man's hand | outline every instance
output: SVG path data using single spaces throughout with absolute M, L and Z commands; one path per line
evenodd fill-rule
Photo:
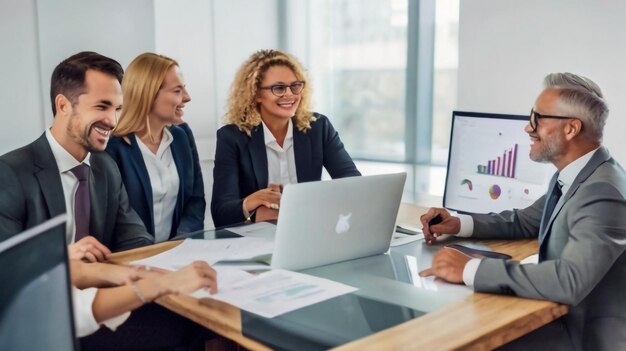
M 105 260 L 107 255 L 111 254 L 111 251 L 105 246 L 92 236 L 87 236 L 72 244 L 68 245 L 68 255 L 70 259 L 82 260 L 89 262 L 100 262 Z
M 419 273 L 421 277 L 435 276 L 451 283 L 463 283 L 463 271 L 465 266 L 471 257 L 458 250 L 448 247 L 444 247 L 436 253 L 433 258 L 432 267 L 425 270 Z
M 427 212 L 420 217 L 420 222 L 422 223 L 425 242 L 430 245 L 436 241 L 436 238 L 442 234 L 458 234 L 460 230 L 460 222 L 459 218 L 452 216 L 445 208 L 430 208 Z M 429 221 L 439 215 L 442 220 L 439 224 L 428 225 Z

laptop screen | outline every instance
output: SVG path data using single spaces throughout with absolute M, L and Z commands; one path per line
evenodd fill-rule
M 2 284 L 0 291 L 0 345 L 3 350 L 31 349 L 36 350 L 71 350 L 76 349 L 67 253 L 65 238 L 65 227 L 66 215 L 63 214 L 0 242 L 0 280 Z
M 552 164 L 534 162 L 529 158 L 530 140 L 524 129 L 528 122 L 528 116 L 480 113 L 453 111 L 452 124 L 447 172 L 444 194 L 444 207 L 458 211 L 478 213 L 498 212 L 515 208 L 526 208 L 545 193 L 550 179 L 556 170 Z

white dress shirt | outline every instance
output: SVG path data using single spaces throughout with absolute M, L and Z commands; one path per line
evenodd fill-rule
M 280 184 L 284 185 L 297 183 L 297 175 L 295 161 L 295 157 L 293 145 L 293 124 L 291 119 L 289 119 L 287 133 L 282 147 L 277 143 L 276 139 L 267 126 L 262 121 L 268 164 L 268 184 Z
M 90 166 L 90 153 L 87 154 L 84 160 L 80 161 L 77 160 L 59 144 L 48 129 L 45 133 L 47 139 L 50 145 L 52 153 L 55 159 L 60 175 L 63 191 L 67 216 L 66 229 L 66 242 L 69 244 L 74 243 L 75 235 L 74 208 L 75 196 L 79 183 L 77 178 L 70 170 L 78 165 L 82 162 Z
M 89 288 L 81 290 L 74 287 L 72 287 L 74 310 L 75 330 L 78 337 L 86 336 L 95 332 L 100 328 L 100 324 L 94 318 L 92 306 L 98 290 L 97 288 Z M 114 331 L 130 317 L 130 312 L 126 312 L 118 316 L 101 323 L 104 325 L 113 331 Z
M 179 178 L 176 165 L 173 158 L 170 145 L 173 141 L 173 137 L 169 130 L 165 127 L 163 134 L 158 150 L 155 155 L 138 137 L 137 141 L 145 163 L 148 173 L 152 190 L 153 202 L 153 214 L 155 230 L 155 243 L 162 242 L 168 240 L 172 227 L 173 216 L 178 196 L 180 179 Z
M 577 176 L 587 164 L 598 149 L 598 147 L 572 162 L 562 169 L 559 173 L 557 181 L 561 184 L 562 195 L 567 193 Z M 465 284 L 470 287 L 474 287 L 474 281 L 481 259 L 472 258 L 465 266 L 463 270 L 463 280 Z M 469 215 L 463 215 L 459 214 L 458 216 L 461 221 L 461 226 L 459 234 L 456 236 L 465 237 L 470 237 L 473 231 L 473 218 Z M 557 209 L 561 202 L 565 201 L 565 196 L 561 196 L 557 205 Z

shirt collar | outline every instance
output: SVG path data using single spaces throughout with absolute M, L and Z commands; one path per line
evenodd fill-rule
M 167 127 L 163 129 L 163 134 L 159 145 L 155 154 L 156 157 L 160 159 L 163 155 L 169 148 L 173 141 L 173 136 L 170 131 Z M 142 150 L 149 154 L 154 154 L 145 143 L 140 138 L 135 135 L 137 143 Z
M 87 153 L 85 159 L 81 162 L 77 160 L 65 149 L 59 144 L 52 134 L 48 128 L 45 133 L 47 139 L 56 162 L 58 168 L 61 174 L 68 171 L 82 163 L 84 163 L 90 166 L 90 153 Z
M 170 147 L 170 146 L 173 141 L 173 136 L 170 131 L 169 128 L 164 128 L 163 133 L 162 139 L 158 149 L 157 154 L 162 154 L 166 149 Z
M 563 186 L 570 186 L 578 175 L 587 164 L 590 160 L 594 154 L 599 148 L 593 150 L 575 160 L 562 169 L 559 174 L 558 179 L 559 183 Z
M 262 121 L 263 130 L 264 134 L 264 141 L 266 146 L 271 145 L 277 145 L 276 139 L 264 122 Z M 287 149 L 287 145 L 291 145 L 291 141 L 293 138 L 293 125 L 291 117 L 288 122 L 288 128 L 283 146 L 283 149 Z

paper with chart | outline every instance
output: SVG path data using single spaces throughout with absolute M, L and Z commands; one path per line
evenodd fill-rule
M 151 257 L 132 262 L 132 264 L 139 265 L 146 265 L 173 270 L 179 269 L 191 263 L 196 260 L 202 260 L 212 265 L 220 261 L 236 261 L 251 260 L 270 257 L 273 251 L 273 242 L 261 238 L 245 237 L 240 238 L 220 239 L 213 240 L 191 239 L 186 239 L 179 245 L 167 251 Z
M 356 288 L 329 280 L 291 271 L 276 269 L 252 277 L 248 279 L 242 279 L 236 283 L 221 287 L 216 295 L 211 295 L 202 289 L 191 295 L 198 298 L 211 298 L 229 303 L 242 309 L 267 318 L 271 318 L 301 308 L 338 296 L 358 290 Z

